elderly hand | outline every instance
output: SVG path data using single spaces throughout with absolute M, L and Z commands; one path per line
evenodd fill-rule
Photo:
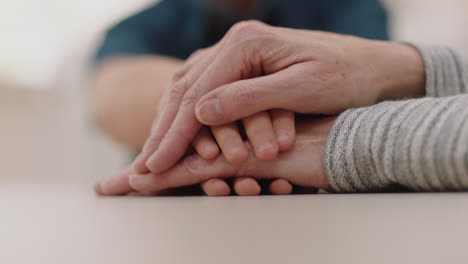
M 203 124 L 210 125 L 226 124 L 265 110 L 274 109 L 282 109 L 302 113 L 325 114 L 337 114 L 348 108 L 370 105 L 386 99 L 417 97 L 424 94 L 424 66 L 419 54 L 414 48 L 408 45 L 363 39 L 349 36 L 322 32 L 281 28 L 269 26 L 255 21 L 237 23 L 218 44 L 202 52 L 204 56 L 196 56 L 175 78 L 172 86 L 162 105 L 161 117 L 155 125 L 142 153 L 134 163 L 135 173 L 144 174 L 149 171 L 160 173 L 174 166 L 184 155 Z
M 266 179 L 270 180 L 275 179 L 270 186 L 270 190 L 274 193 L 278 191 L 291 191 L 287 184 L 289 182 L 298 186 L 310 188 L 320 188 L 331 191 L 324 167 L 324 152 L 329 132 L 336 117 L 321 118 L 305 117 L 298 121 L 296 126 L 297 132 L 295 145 L 293 149 L 287 152 L 280 153 L 276 159 L 268 161 L 260 160 L 251 153 L 248 160 L 244 163 L 236 164 L 229 163 L 222 155 L 213 160 L 206 160 L 195 154 L 187 157 L 167 171 L 158 174 L 150 173 L 143 175 L 130 175 L 130 182 L 125 174 L 101 182 L 97 187 L 98 194 L 107 195 L 122 194 L 132 189 L 143 192 L 151 192 L 155 194 L 163 193 L 168 190 L 180 187 L 192 185 L 204 182 L 208 182 L 212 179 L 225 179 L 229 178 L 242 179 L 248 176 L 258 180 Z M 220 191 L 227 186 L 222 186 L 222 182 L 215 182 L 208 186 L 204 185 L 205 191 L 212 192 Z

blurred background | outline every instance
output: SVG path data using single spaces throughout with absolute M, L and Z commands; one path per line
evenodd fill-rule
M 98 131 L 93 122 L 87 102 L 89 59 L 100 42 L 103 30 L 127 15 L 155 2 L 148 0 L 103 0 L 99 1 L 83 0 L 44 0 L 40 1 L 26 0 L 1 0 L 0 17 L 0 163 L 2 170 L 0 177 L 0 184 L 16 183 L 24 181 L 42 184 L 46 178 L 58 184 L 67 183 L 88 184 L 98 177 L 106 176 L 124 166 L 129 160 L 130 155 L 123 147 L 116 145 Z M 429 44 L 445 44 L 468 56 L 468 34 L 459 34 L 468 27 L 468 0 L 385 0 L 384 2 L 389 14 L 392 40 L 401 40 Z

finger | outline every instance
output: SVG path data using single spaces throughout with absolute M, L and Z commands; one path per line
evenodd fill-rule
M 244 119 L 243 120 L 243 125 L 248 138 L 253 147 L 256 157 L 261 160 L 270 160 L 274 159 L 277 155 L 279 150 L 277 139 L 275 134 L 270 116 L 267 112 L 260 112 Z
M 236 194 L 240 196 L 255 196 L 259 195 L 261 191 L 261 187 L 255 179 L 248 177 L 243 177 L 239 178 L 235 178 L 233 182 L 233 188 Z
M 191 55 L 179 71 L 174 74 L 172 86 L 177 86 L 175 87 L 169 87 L 169 93 L 166 92 L 160 102 L 156 116 L 155 121 L 152 126 L 149 138 L 146 141 L 141 152 L 133 163 L 134 170 L 138 173 L 147 173 L 149 170 L 145 164 L 150 156 L 156 151 L 160 142 L 163 138 L 176 114 L 176 111 L 172 111 L 175 107 L 170 105 L 178 102 L 174 99 L 183 96 L 183 92 L 174 92 L 183 86 L 178 84 L 184 82 L 177 80 L 182 80 L 186 73 L 190 71 L 196 64 L 201 64 L 202 55 L 208 53 L 211 48 L 198 50 Z
M 278 109 L 270 110 L 270 115 L 272 122 L 273 128 L 275 132 L 279 147 L 279 151 L 285 151 L 290 150 L 294 146 L 295 142 L 295 137 L 296 133 L 295 128 L 295 113 L 290 111 Z
M 292 73 L 292 69 L 288 68 L 280 72 L 271 75 L 237 81 L 222 86 L 205 94 L 197 103 L 195 111 L 196 115 L 200 122 L 206 125 L 217 125 L 229 123 L 235 120 L 240 120 L 256 113 L 272 109 L 277 109 L 279 108 L 293 111 L 300 110 L 299 105 L 304 94 L 295 94 L 294 91 L 301 89 L 292 89 L 289 87 L 294 87 L 294 78 L 289 77 Z M 288 87 L 284 87 L 285 83 L 288 83 Z
M 231 124 L 220 126 L 216 126 L 211 128 L 213 136 L 215 137 L 216 141 L 221 149 L 225 158 L 226 158 L 228 162 L 235 164 L 243 163 L 247 159 L 249 154 L 247 149 L 240 135 L 237 123 L 231 123 Z
M 155 191 L 168 189 L 187 185 L 198 184 L 212 178 L 218 178 L 222 179 L 248 176 L 260 180 L 264 179 L 266 180 L 280 178 L 288 180 L 291 184 L 308 187 L 318 187 L 327 189 L 329 185 L 323 167 L 324 143 L 334 119 L 330 120 L 316 120 L 297 127 L 298 133 L 302 133 L 300 148 L 295 148 L 291 151 L 281 153 L 278 158 L 272 161 L 263 161 L 255 158 L 252 151 L 249 151 L 249 157 L 246 162 L 236 165 L 229 163 L 223 155 L 219 155 L 215 160 L 206 160 L 197 155 L 189 156 L 170 169 L 159 174 L 135 175 L 131 175 L 130 180 L 131 187 L 139 191 Z M 247 149 L 251 149 L 249 142 L 245 142 Z
M 178 113 L 171 127 L 164 136 L 164 140 L 160 142 L 160 144 L 155 153 L 151 155 L 145 164 L 150 171 L 154 173 L 160 173 L 172 167 L 185 153 L 196 135 L 199 131 L 202 125 L 195 119 L 194 113 L 184 109 L 183 111 Z
M 158 112 L 157 117 L 153 126 L 159 128 L 153 131 L 152 132 L 146 141 L 141 152 L 134 161 L 132 165 L 133 169 L 136 173 L 147 173 L 149 170 L 146 163 L 149 158 L 157 149 L 161 141 L 164 137 L 165 133 L 169 127 L 176 113 L 174 110 L 174 101 L 171 106 L 165 106 L 168 104 L 172 104 L 168 101 L 168 97 L 166 94 L 161 101 L 160 103 L 166 107 L 162 107 L 161 112 Z
M 202 158 L 207 159 L 212 159 L 216 158 L 219 154 L 219 150 L 218 146 L 216 142 L 211 134 L 210 129 L 209 127 L 203 126 L 193 141 L 192 144 L 196 151 Z
M 265 73 L 265 68 L 260 56 L 258 50 L 266 40 L 272 41 L 274 35 L 271 35 L 271 28 L 262 23 L 252 22 L 245 22 L 233 27 L 217 45 L 215 52 L 211 52 L 211 57 L 204 57 L 204 64 L 198 65 L 186 74 L 189 78 L 182 78 L 190 80 L 189 88 L 185 87 L 179 90 L 184 94 L 182 100 L 177 100 L 176 105 L 172 110 L 177 111 L 176 115 L 170 126 L 169 130 L 163 133 L 165 137 L 161 140 L 157 140 L 157 147 L 154 153 L 150 156 L 145 164 L 149 169 L 155 173 L 161 172 L 173 166 L 184 154 L 186 149 L 196 134 L 200 126 L 194 115 L 195 105 L 201 96 L 223 85 L 237 81 L 241 79 L 253 78 Z M 292 60 L 288 63 L 280 63 L 274 67 L 269 67 L 266 73 L 275 72 L 274 68 L 284 69 L 294 62 Z M 252 34 L 256 34 L 257 32 L 265 35 L 256 42 L 248 41 L 242 41 L 251 38 Z M 165 129 L 169 123 L 159 126 Z M 156 133 L 162 129 L 156 128 Z M 217 108 L 216 104 L 211 107 Z M 265 37 L 268 35 L 272 38 Z M 246 65 L 250 66 L 246 69 Z M 239 55 L 241 51 L 242 56 Z
M 195 106 L 201 96 L 214 89 L 223 85 L 237 81 L 241 77 L 245 75 L 245 60 L 251 57 L 246 54 L 242 54 L 245 56 L 238 56 L 238 52 L 232 51 L 219 55 L 220 52 L 231 34 L 227 34 L 209 58 L 204 58 L 204 64 L 200 64 L 187 74 L 193 78 L 186 78 L 190 79 L 189 88 L 183 89 L 184 93 L 183 99 L 176 102 L 177 107 L 171 108 L 177 113 L 169 129 L 164 134 L 164 138 L 159 142 L 155 152 L 150 156 L 145 164 L 152 172 L 159 173 L 173 166 L 182 157 L 201 126 L 195 115 Z M 252 68 L 246 77 L 254 76 L 258 76 L 262 67 L 257 66 Z M 156 131 L 162 130 L 157 127 Z M 231 62 L 226 65 L 226 61 Z M 166 126 L 160 126 L 166 128 Z
M 277 172 L 284 174 L 284 171 L 290 171 L 291 167 L 291 163 L 286 161 L 287 164 L 280 164 L 276 165 L 277 161 L 263 161 L 256 159 L 253 154 L 249 156 L 248 161 L 240 164 L 235 165 L 228 162 L 223 155 L 219 155 L 215 160 L 206 160 L 195 154 L 186 158 L 170 169 L 159 174 L 150 173 L 145 175 L 131 175 L 130 180 L 130 185 L 136 190 L 143 192 L 158 192 L 163 190 L 201 183 L 213 178 L 223 179 L 249 176 L 253 177 L 257 180 L 278 178 Z M 250 144 L 246 143 L 247 147 Z
M 174 166 L 170 169 L 158 174 L 154 173 L 142 174 L 134 174 L 130 175 L 130 186 L 136 190 L 146 192 L 158 192 L 163 190 L 201 183 L 214 178 L 228 178 L 237 174 L 237 167 L 234 165 L 226 161 L 222 155 L 213 160 L 206 160 L 195 154 L 186 158 Z
M 133 169 L 129 168 L 125 170 L 108 179 L 101 180 L 96 183 L 94 187 L 95 192 L 99 195 L 107 196 L 122 195 L 127 194 L 135 190 L 130 186 L 129 181 L 129 176 Z
M 174 77 L 174 81 L 168 92 L 164 97 L 160 105 L 160 109 L 158 117 L 152 128 L 151 133 L 145 144 L 142 152 L 133 163 L 133 165 L 135 172 L 140 174 L 147 173 L 150 169 L 146 164 L 150 158 L 158 149 L 175 119 L 183 97 L 192 84 L 196 82 L 214 59 L 219 51 L 221 44 L 217 44 L 212 47 L 194 54 L 179 72 Z M 179 149 L 173 154 L 167 151 L 173 158 L 168 160 L 178 160 L 189 145 L 182 144 L 183 150 Z
M 224 180 L 220 179 L 211 179 L 202 183 L 201 186 L 206 195 L 211 196 L 229 196 L 231 192 L 231 188 L 229 186 Z
M 292 193 L 293 189 L 293 187 L 290 182 L 284 179 L 277 179 L 272 181 L 271 182 L 269 188 L 271 193 L 274 195 L 287 195 Z

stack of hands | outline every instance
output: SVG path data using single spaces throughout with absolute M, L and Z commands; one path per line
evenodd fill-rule
M 96 193 L 103 195 L 119 195 L 131 192 L 149 192 L 156 195 L 181 187 L 200 184 L 205 193 L 212 196 L 222 196 L 231 194 L 231 188 L 239 195 L 258 195 L 263 190 L 258 181 L 268 181 L 268 185 L 262 187 L 274 194 L 290 194 L 296 185 L 311 190 L 321 189 L 333 191 L 328 181 L 324 165 L 325 148 L 330 131 L 337 116 L 347 109 L 375 104 L 385 100 L 419 97 L 424 95 L 424 66 L 418 51 L 409 45 L 371 40 L 323 32 L 272 27 L 254 20 L 236 24 L 218 44 L 194 53 L 175 76 L 163 99 L 150 135 L 141 153 L 129 168 L 109 179 L 96 183 Z M 227 183 L 227 179 L 232 180 L 232 184 Z

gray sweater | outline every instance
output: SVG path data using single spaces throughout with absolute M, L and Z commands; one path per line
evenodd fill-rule
M 334 124 L 327 141 L 325 160 L 326 171 L 333 189 L 339 192 L 377 192 L 410 190 L 415 191 L 453 191 L 468 190 L 468 93 L 468 63 L 463 64 L 461 58 L 451 49 L 439 47 L 418 47 L 425 61 L 426 75 L 426 98 L 384 102 L 373 106 L 348 110 L 340 115 Z

